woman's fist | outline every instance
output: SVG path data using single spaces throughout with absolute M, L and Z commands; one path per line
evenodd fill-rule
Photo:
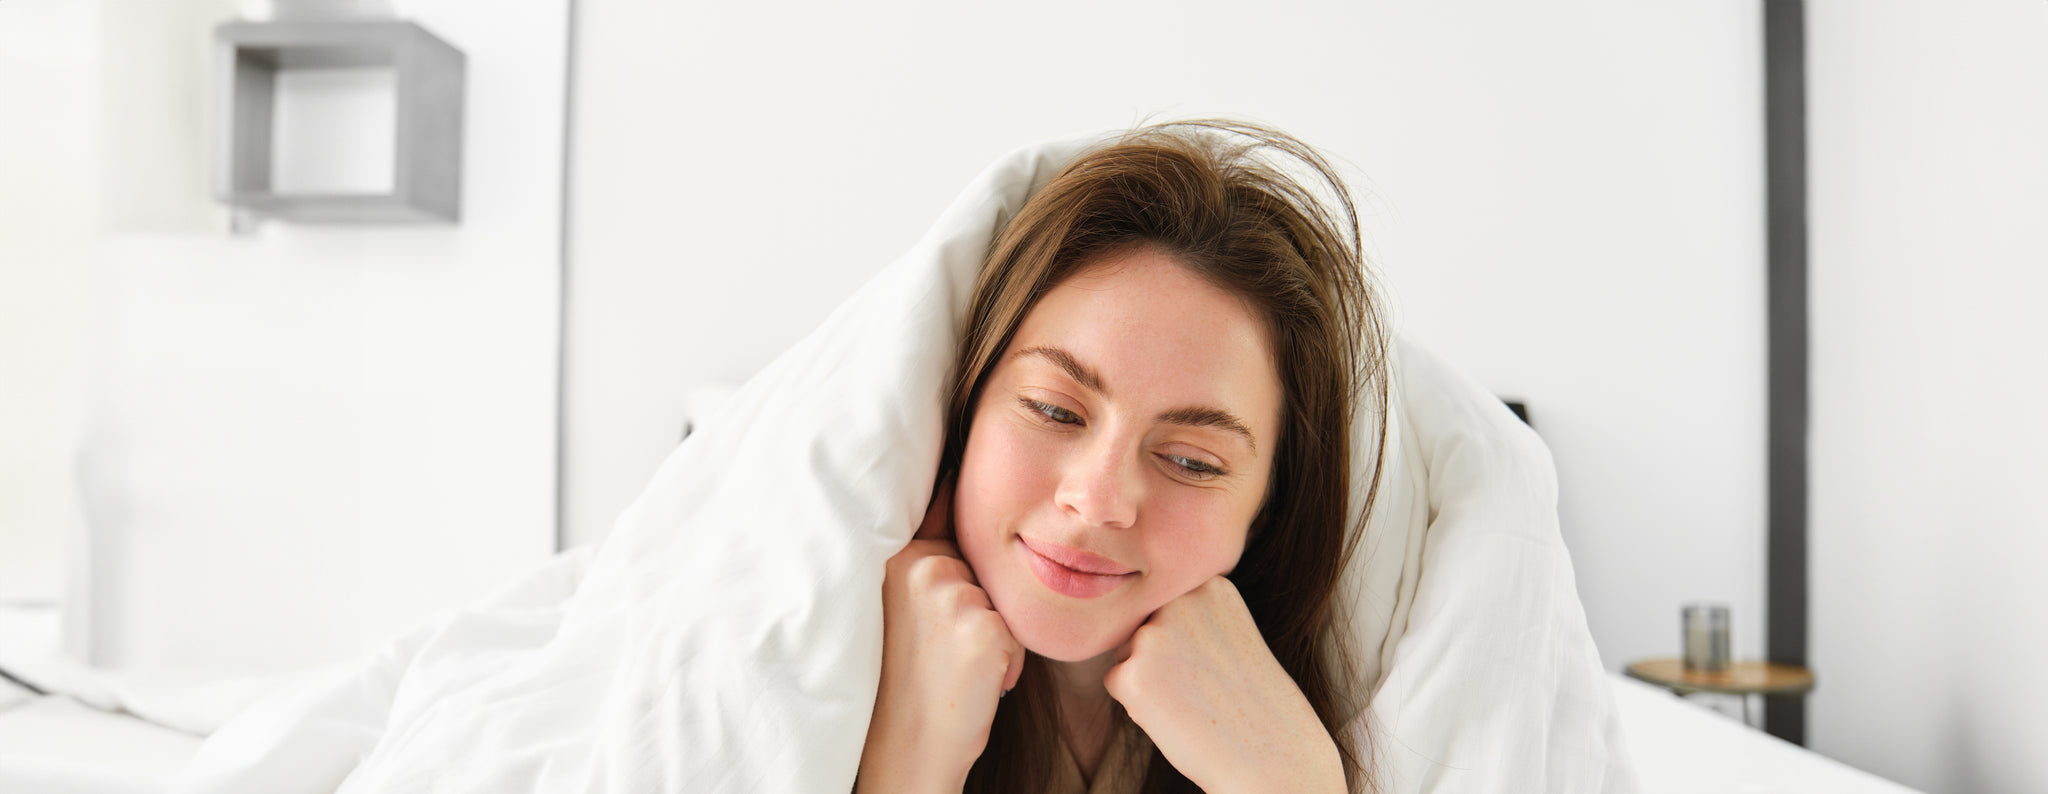
M 951 498 L 942 490 L 915 539 L 888 561 L 883 589 L 884 633 L 882 676 L 862 762 L 860 788 L 872 791 L 959 791 L 973 763 L 985 749 L 999 697 L 1016 683 L 1024 665 L 1025 650 L 1013 637 L 952 541 L 946 539 Z
M 1175 768 L 1206 791 L 1345 791 L 1344 773 L 1335 744 L 1304 695 L 1271 652 L 1234 584 L 1218 575 L 1155 611 L 1118 652 L 1118 662 L 1103 679 L 1108 690 Z

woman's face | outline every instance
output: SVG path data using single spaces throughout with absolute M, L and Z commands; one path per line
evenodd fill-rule
M 1141 249 L 1096 261 L 1044 295 L 1029 313 L 988 377 L 973 416 L 954 501 L 955 537 L 966 560 L 1016 638 L 1033 652 L 1062 662 L 1090 659 L 1119 647 L 1157 608 L 1235 566 L 1264 497 L 1280 423 L 1281 389 L 1266 332 L 1244 301 L 1208 283 L 1157 250 Z

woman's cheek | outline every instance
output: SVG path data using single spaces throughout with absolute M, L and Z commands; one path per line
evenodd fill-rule
M 1145 538 L 1147 558 L 1152 561 L 1157 571 L 1171 571 L 1170 587 L 1176 589 L 1176 596 L 1234 568 L 1242 553 L 1248 528 L 1248 520 L 1241 525 L 1237 515 L 1241 510 L 1190 493 L 1190 498 L 1154 507 L 1156 521 Z
M 998 552 L 1003 538 L 1029 506 L 1029 495 L 1025 492 L 1032 459 L 1009 421 L 992 421 L 984 414 L 977 414 L 963 455 L 960 477 L 955 496 L 954 517 L 956 540 L 969 564 L 979 574 Z

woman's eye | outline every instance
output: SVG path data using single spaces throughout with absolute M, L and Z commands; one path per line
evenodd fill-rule
M 1186 475 L 1196 479 L 1209 479 L 1225 473 L 1220 468 L 1210 464 L 1184 456 L 1176 455 L 1165 455 L 1164 458 L 1171 464 L 1181 469 Z
M 1023 397 L 1020 401 L 1030 410 L 1040 415 L 1047 420 L 1056 423 L 1066 425 L 1075 425 L 1080 424 L 1080 417 L 1073 412 L 1055 405 Z

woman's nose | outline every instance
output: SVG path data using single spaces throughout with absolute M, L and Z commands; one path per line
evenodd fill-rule
M 1105 438 L 1069 458 L 1055 497 L 1056 503 L 1087 525 L 1127 529 L 1135 524 L 1141 488 L 1141 473 L 1137 471 L 1137 455 L 1132 451 L 1123 449 L 1113 439 Z

